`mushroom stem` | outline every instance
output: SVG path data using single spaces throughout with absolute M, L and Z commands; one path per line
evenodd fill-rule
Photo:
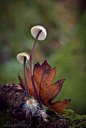
M 36 97 L 40 106 L 41 110 L 42 109 L 42 105 L 39 97 L 37 93 L 37 90 L 36 90 L 33 78 L 33 76 L 31 76 L 32 83 Z
M 37 35 L 32 49 L 30 57 L 30 71 L 32 83 L 34 90 L 35 95 L 41 108 L 42 109 L 43 109 L 42 106 L 39 96 L 38 96 L 36 88 L 34 83 L 32 70 L 32 59 L 34 51 L 35 46 L 38 38 L 40 34 L 42 31 L 43 30 L 40 30 Z
M 27 80 L 26 69 L 26 57 L 24 57 L 24 74 L 25 86 L 25 90 L 27 99 L 31 98 L 30 97 L 28 88 L 27 84 Z
M 43 30 L 40 30 L 37 35 L 32 49 L 30 57 L 30 71 L 31 77 L 33 75 L 32 70 L 32 59 L 35 47 L 37 40 L 39 36 L 42 31 Z

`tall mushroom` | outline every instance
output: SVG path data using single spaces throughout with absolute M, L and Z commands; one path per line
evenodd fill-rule
M 34 82 L 33 78 L 32 74 L 33 76 L 32 67 L 32 60 L 35 47 L 37 40 L 44 40 L 45 39 L 47 35 L 47 31 L 46 30 L 43 26 L 38 25 L 31 28 L 31 32 L 32 36 L 36 39 L 35 40 L 31 53 L 30 58 L 30 71 L 32 83 L 36 97 L 38 101 L 41 108 L 42 108 L 41 102 L 37 93 Z
M 40 40 L 41 41 L 45 39 L 47 35 L 47 31 L 46 30 L 43 26 L 38 25 L 31 28 L 31 33 L 32 35 L 35 39 L 34 45 L 33 46 L 30 57 L 30 71 L 32 83 L 34 90 L 35 95 L 39 103 L 41 109 L 38 111 L 38 115 L 41 116 L 45 121 L 47 117 L 47 115 L 45 109 L 43 108 L 39 97 L 36 90 L 33 78 L 32 65 L 32 60 L 35 47 L 37 40 Z
M 30 71 L 32 77 L 32 59 L 35 47 L 37 40 L 40 40 L 41 41 L 45 39 L 47 35 L 47 31 L 46 30 L 43 26 L 38 25 L 31 28 L 31 32 L 32 36 L 36 39 L 35 40 L 31 53 L 30 58 Z

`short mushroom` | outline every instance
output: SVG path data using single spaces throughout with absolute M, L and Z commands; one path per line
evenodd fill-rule
M 38 40 L 44 40 L 45 39 L 47 35 L 47 31 L 46 30 L 43 26 L 39 25 L 35 26 L 31 28 L 31 33 L 34 38 L 36 38 L 37 35 L 40 30 L 41 30 L 41 32 L 39 36 L 38 35 Z
M 23 53 L 19 53 L 17 56 L 17 59 L 20 63 L 24 63 L 24 57 L 26 57 L 26 63 L 29 61 L 30 57 L 30 56 L 28 52 L 21 52 Z
M 28 88 L 27 84 L 27 80 L 26 69 L 26 63 L 29 61 L 30 57 L 29 53 L 25 52 L 21 52 L 23 53 L 20 53 L 17 55 L 17 59 L 20 63 L 24 64 L 24 74 L 25 86 L 26 96 L 29 100 L 30 97 Z

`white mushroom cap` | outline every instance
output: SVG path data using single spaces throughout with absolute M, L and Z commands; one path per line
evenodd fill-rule
M 31 28 L 31 33 L 34 38 L 36 38 L 37 35 L 40 30 L 42 30 L 42 31 L 39 36 L 38 39 L 39 40 L 44 40 L 45 39 L 47 35 L 47 31 L 46 30 L 43 26 L 38 25 Z
M 17 59 L 20 63 L 24 63 L 24 57 L 26 57 L 26 63 L 29 61 L 30 57 L 30 56 L 28 52 L 21 52 L 23 53 L 19 53 L 17 56 Z

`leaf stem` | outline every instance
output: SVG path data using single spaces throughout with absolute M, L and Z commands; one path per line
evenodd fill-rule
M 30 98 L 29 89 L 28 91 L 27 81 L 26 68 L 26 57 L 24 57 L 24 74 L 25 86 L 26 96 L 28 100 Z

